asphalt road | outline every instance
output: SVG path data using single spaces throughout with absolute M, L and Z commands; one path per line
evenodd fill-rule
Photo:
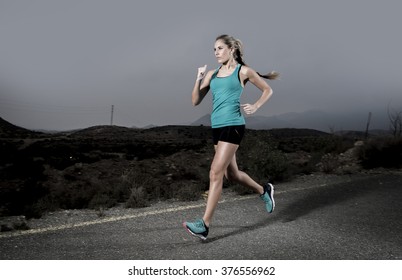
M 0 259 L 51 260 L 88 259 L 99 260 L 198 259 L 202 260 L 215 259 L 327 260 L 402 260 L 402 173 L 371 175 L 341 183 L 300 187 L 296 185 L 288 188 L 276 187 L 276 208 L 273 214 L 266 213 L 263 204 L 256 195 L 242 196 L 231 196 L 219 204 L 207 242 L 203 242 L 187 233 L 182 227 L 181 222 L 202 215 L 204 208 L 203 202 L 173 204 L 165 208 L 152 207 L 139 210 L 139 214 L 110 219 L 99 220 L 93 223 L 82 224 L 38 231 L 28 231 L 19 236 L 14 233 L 0 235 Z

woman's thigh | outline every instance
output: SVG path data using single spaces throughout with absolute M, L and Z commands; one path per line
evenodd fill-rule
M 211 171 L 224 173 L 228 167 L 231 163 L 239 146 L 239 145 L 234 144 L 226 142 L 219 141 L 217 145 L 215 145 L 215 153 L 213 161 L 211 165 Z

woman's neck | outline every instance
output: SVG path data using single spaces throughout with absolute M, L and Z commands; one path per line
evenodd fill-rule
M 227 61 L 228 62 L 222 64 L 222 68 L 224 68 L 226 70 L 230 70 L 236 68 L 238 63 L 234 60 L 231 60 Z

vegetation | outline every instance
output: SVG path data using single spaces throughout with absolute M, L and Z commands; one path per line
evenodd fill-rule
M 369 169 L 381 167 L 388 168 L 402 168 L 402 137 L 383 137 L 379 138 L 369 139 L 358 151 L 358 156 L 360 160 L 363 167 Z
M 170 126 L 147 129 L 134 129 L 112 126 L 99 126 L 73 132 L 53 134 L 37 133 L 16 128 L 0 119 L 0 216 L 17 215 L 24 215 L 28 218 L 39 218 L 44 212 L 62 209 L 80 209 L 84 208 L 97 209 L 101 215 L 103 209 L 119 205 L 132 208 L 145 207 L 158 200 L 198 200 L 208 188 L 210 163 L 213 157 L 213 149 L 209 127 Z M 260 182 L 268 180 L 275 182 L 291 179 L 295 176 L 317 172 L 338 172 L 345 163 L 341 156 L 354 147 L 355 138 L 332 135 L 314 130 L 292 129 L 278 129 L 274 130 L 248 130 L 238 153 L 238 166 Z M 368 141 L 357 149 L 357 155 L 364 168 L 373 168 L 378 167 L 397 168 L 402 166 L 402 140 L 398 138 L 375 138 Z M 248 193 L 242 187 L 234 186 L 239 193 Z M 224 187 L 231 186 L 230 182 L 225 181 Z

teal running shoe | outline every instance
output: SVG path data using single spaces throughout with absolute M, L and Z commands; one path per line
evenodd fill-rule
M 264 186 L 264 192 L 260 197 L 265 203 L 266 209 L 268 213 L 272 213 L 275 207 L 274 194 L 274 186 L 270 183 L 266 183 Z
M 197 219 L 196 221 L 192 222 L 183 222 L 183 227 L 191 234 L 203 240 L 206 240 L 209 230 L 209 228 L 207 227 L 202 219 Z

